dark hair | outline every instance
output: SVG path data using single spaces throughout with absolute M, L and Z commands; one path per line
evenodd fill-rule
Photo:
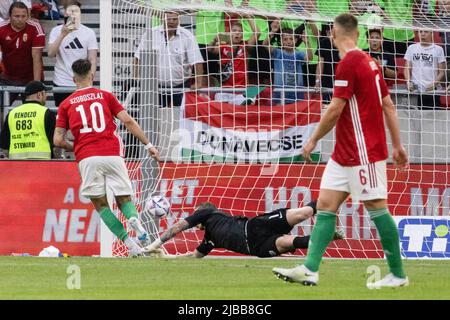
M 74 5 L 79 7 L 81 9 L 82 4 L 79 1 L 75 0 L 69 0 L 65 3 L 64 8 L 65 9 L 67 9 L 67 7 Z
M 289 28 L 282 28 L 281 31 L 281 36 L 286 35 L 295 35 L 295 33 L 293 29 Z
M 375 32 L 379 34 L 381 37 L 382 35 L 382 31 L 379 29 L 376 28 L 372 29 L 368 29 L 367 33 L 367 37 L 369 38 L 371 33 Z
M 334 23 L 337 24 L 343 28 L 346 33 L 348 33 L 356 31 L 358 27 L 358 21 L 354 15 L 347 13 L 342 13 L 335 18 Z
M 323 25 L 322 23 L 322 27 L 320 33 L 320 37 L 323 38 L 321 37 L 325 37 L 329 36 L 326 34 L 331 31 L 332 27 L 332 24 L 328 23 L 324 23 Z
M 202 202 L 204 203 L 200 203 L 197 207 L 196 210 L 211 209 L 216 210 L 218 209 L 217 206 L 210 202 Z
M 23 9 L 27 10 L 28 13 L 28 7 L 22 2 L 15 2 L 13 3 L 12 4 L 9 9 L 9 16 L 13 15 L 12 14 L 13 9 L 16 8 Z
M 75 74 L 79 76 L 84 77 L 88 75 L 90 71 L 92 66 L 91 62 L 87 59 L 78 59 L 80 60 L 76 60 L 72 65 L 72 69 L 74 73 Z

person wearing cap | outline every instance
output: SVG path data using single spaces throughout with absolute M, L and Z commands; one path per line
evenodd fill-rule
M 7 157 L 14 160 L 21 159 L 51 159 L 53 152 L 53 136 L 55 128 L 56 119 L 56 115 L 45 106 L 47 95 L 47 91 L 51 90 L 41 82 L 37 81 L 31 81 L 25 88 L 25 100 L 23 104 L 11 110 L 7 115 L 0 134 L 0 148 Z

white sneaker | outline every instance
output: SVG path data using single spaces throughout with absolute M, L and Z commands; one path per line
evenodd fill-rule
M 302 284 L 306 286 L 314 286 L 318 284 L 319 278 L 319 273 L 311 271 L 303 265 L 301 265 L 294 268 L 287 269 L 283 268 L 273 268 L 272 270 L 276 277 L 283 280 L 287 282 L 296 282 Z
M 136 258 L 136 257 L 144 255 L 143 254 L 143 250 L 135 241 L 130 238 L 127 238 L 125 241 L 126 246 L 127 244 L 128 250 L 128 257 Z
M 409 285 L 409 281 L 408 277 L 404 278 L 400 278 L 395 276 L 391 273 L 390 273 L 380 280 L 372 283 L 367 283 L 368 290 L 369 289 L 379 289 L 385 287 L 389 287 L 393 288 L 398 287 L 407 286 Z

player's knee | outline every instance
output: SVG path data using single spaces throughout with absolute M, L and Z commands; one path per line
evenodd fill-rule
M 317 210 L 327 211 L 331 212 L 335 212 L 337 211 L 336 204 L 333 202 L 335 201 L 330 201 L 330 199 L 325 197 L 319 197 L 318 201 L 317 202 Z

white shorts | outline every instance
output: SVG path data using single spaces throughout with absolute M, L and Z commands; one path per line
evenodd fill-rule
M 83 159 L 79 162 L 78 167 L 82 181 L 80 189 L 82 196 L 89 198 L 98 198 L 106 195 L 106 188 L 110 188 L 115 196 L 123 196 L 132 194 L 132 186 L 129 178 L 127 169 L 123 158 L 118 156 L 94 156 Z
M 327 164 L 322 177 L 320 189 L 326 189 L 346 192 L 350 193 L 354 202 L 379 199 L 387 199 L 387 184 L 386 161 L 381 161 L 365 165 L 346 167 L 340 165 L 332 159 L 330 159 Z

